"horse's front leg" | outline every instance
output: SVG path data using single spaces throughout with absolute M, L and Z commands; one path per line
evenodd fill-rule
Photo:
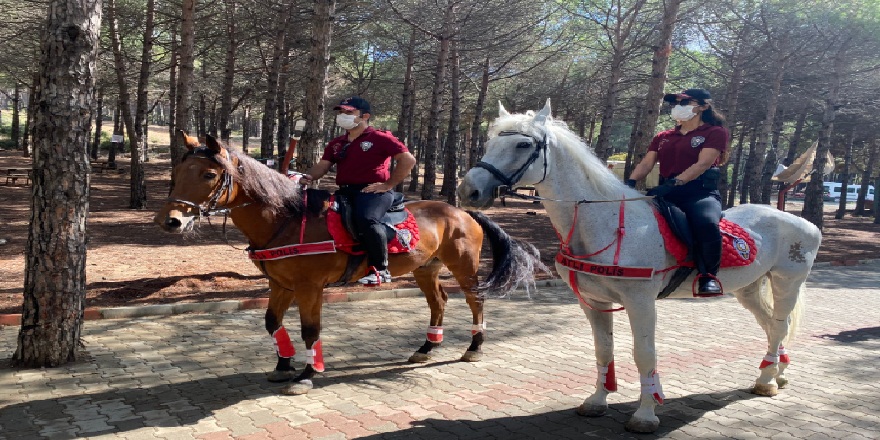
M 308 393 L 313 387 L 312 379 L 316 373 L 324 371 L 324 363 L 322 345 L 320 340 L 321 322 L 321 310 L 323 303 L 323 287 L 319 285 L 308 285 L 302 286 L 296 285 L 296 296 L 301 322 L 301 334 L 305 344 L 306 365 L 302 373 L 292 380 L 294 382 L 281 390 L 282 394 L 299 395 Z
M 614 366 L 613 315 L 609 312 L 603 312 L 599 310 L 610 310 L 614 304 L 589 300 L 589 306 L 581 304 L 589 320 L 594 338 L 594 348 L 598 371 L 598 377 L 596 385 L 596 391 L 583 402 L 577 409 L 577 413 L 582 416 L 595 417 L 603 415 L 607 410 L 607 395 L 618 390 Z
M 655 414 L 655 405 L 663 403 L 664 396 L 656 368 L 655 334 L 656 326 L 656 312 L 654 298 L 646 294 L 643 298 L 639 298 L 625 304 L 629 318 L 634 341 L 634 358 L 640 375 L 641 389 L 640 406 L 626 424 L 626 429 L 632 432 L 647 433 L 654 432 L 659 426 L 659 420 Z
M 413 274 L 417 284 L 424 294 L 430 308 L 431 314 L 425 342 L 407 361 L 414 363 L 426 363 L 432 358 L 431 351 L 440 346 L 443 340 L 443 320 L 445 308 L 448 299 L 448 295 L 443 289 L 439 281 L 439 273 L 443 266 L 439 260 L 435 259 L 414 270 Z
M 295 355 L 295 350 L 286 328 L 282 324 L 284 315 L 293 298 L 293 291 L 282 288 L 270 280 L 271 295 L 265 317 L 265 328 L 272 337 L 277 357 L 277 363 L 275 369 L 266 375 L 269 382 L 287 382 L 293 377 L 295 370 L 291 365 L 291 358 Z

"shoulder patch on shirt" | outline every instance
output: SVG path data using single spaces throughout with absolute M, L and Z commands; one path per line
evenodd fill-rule
M 369 141 L 364 141 L 360 143 L 361 149 L 364 151 L 368 151 L 373 145 L 373 143 Z
M 696 148 L 703 144 L 706 141 L 705 137 L 701 136 L 694 136 L 691 140 L 691 146 L 692 148 Z

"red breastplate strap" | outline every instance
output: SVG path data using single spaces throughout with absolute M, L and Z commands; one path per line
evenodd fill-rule
M 618 278 L 651 278 L 655 272 L 653 268 L 624 267 L 618 265 L 622 240 L 625 235 L 625 201 L 620 201 L 619 223 L 614 240 L 605 247 L 594 253 L 582 255 L 574 255 L 571 251 L 570 242 L 577 224 L 578 212 L 580 204 L 576 204 L 573 217 L 572 225 L 565 240 L 557 230 L 556 235 L 560 240 L 560 248 L 556 257 L 556 262 L 569 268 L 569 285 L 581 303 L 591 309 L 603 312 L 612 312 L 624 310 L 624 306 L 613 309 L 596 309 L 585 300 L 579 291 L 577 279 L 577 273 L 583 273 L 591 275 Z M 613 265 L 604 265 L 590 262 L 585 259 L 600 254 L 616 243 L 616 247 Z
M 248 250 L 248 255 L 251 260 L 274 260 L 304 255 L 331 253 L 336 253 L 336 248 L 333 240 L 320 242 L 297 244 L 261 250 Z

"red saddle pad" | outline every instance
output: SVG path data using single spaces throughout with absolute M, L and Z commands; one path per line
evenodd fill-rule
M 416 246 L 419 240 L 419 231 L 417 222 L 413 215 L 408 209 L 404 208 L 407 214 L 406 220 L 394 226 L 396 233 L 388 245 L 389 254 L 403 253 L 407 253 Z M 346 229 L 343 224 L 340 214 L 331 209 L 327 211 L 327 227 L 335 243 L 337 249 L 350 254 L 359 255 L 365 253 L 362 251 L 354 251 L 353 248 L 358 243 Z M 330 203 L 334 200 L 331 196 Z
M 723 218 L 720 223 L 723 245 L 721 267 L 733 267 L 746 266 L 752 263 L 756 257 L 757 253 L 754 240 L 744 228 Z M 679 266 L 694 267 L 694 261 L 684 261 L 687 256 L 688 250 L 685 244 L 676 237 L 667 223 L 665 218 L 656 210 L 654 210 L 660 232 L 664 240 L 667 251 L 674 256 Z

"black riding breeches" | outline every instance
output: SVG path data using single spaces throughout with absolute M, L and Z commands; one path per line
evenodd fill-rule
M 722 215 L 722 209 L 720 194 L 717 190 L 708 190 L 703 188 L 701 180 L 696 180 L 678 187 L 663 198 L 680 208 L 686 215 L 694 240 L 694 255 L 697 267 L 701 274 L 707 274 L 716 275 L 720 267 L 722 246 L 722 240 L 719 225 Z
M 376 193 L 366 193 L 358 191 L 344 191 L 353 205 L 353 219 L 355 227 L 360 235 L 360 240 L 364 245 L 369 264 L 379 270 L 387 269 L 388 262 L 388 245 L 387 227 L 380 221 L 392 205 L 394 197 L 392 192 Z

